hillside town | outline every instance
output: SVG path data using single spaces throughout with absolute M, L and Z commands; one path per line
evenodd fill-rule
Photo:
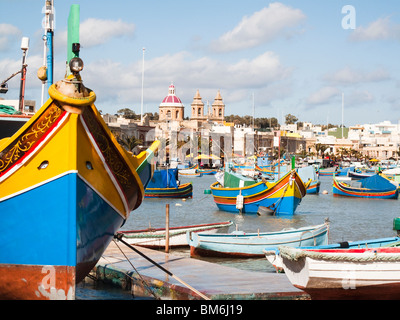
M 181 148 L 187 142 L 199 138 L 203 146 L 211 141 L 215 143 L 211 149 L 205 151 L 214 153 L 219 156 L 231 149 L 233 155 L 246 156 L 258 155 L 265 156 L 270 156 L 276 159 L 279 155 L 283 157 L 295 156 L 300 159 L 327 159 L 332 160 L 367 161 L 373 159 L 385 162 L 390 160 L 397 161 L 399 157 L 400 137 L 400 129 L 399 124 L 393 124 L 389 121 L 373 124 L 360 124 L 348 127 L 338 126 L 315 125 L 308 122 L 285 124 L 278 124 L 274 117 L 274 125 L 268 128 L 258 128 L 254 123 L 247 124 L 227 121 L 226 110 L 220 91 L 217 91 L 213 103 L 204 103 L 201 94 L 197 89 L 190 107 L 190 117 L 185 117 L 185 108 L 182 102 L 175 92 L 175 86 L 171 84 L 168 90 L 168 94 L 159 105 L 158 119 L 153 119 L 147 114 L 131 119 L 124 114 L 111 115 L 106 113 L 103 118 L 113 133 L 122 140 L 132 138 L 137 142 L 131 149 L 148 146 L 156 138 L 168 141 L 170 145 L 177 146 L 176 154 L 170 156 L 182 160 L 193 152 L 193 147 Z M 200 150 L 196 147 L 194 153 Z

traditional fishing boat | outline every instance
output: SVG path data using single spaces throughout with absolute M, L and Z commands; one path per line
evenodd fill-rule
M 231 220 L 226 222 L 203 224 L 186 226 L 170 227 L 169 230 L 169 247 L 173 248 L 182 247 L 188 247 L 188 244 L 186 234 L 188 232 L 211 234 L 222 233 L 226 233 L 233 224 Z M 120 231 L 118 232 L 126 242 L 132 245 L 136 245 L 155 249 L 164 248 L 166 244 L 166 228 L 151 228 L 140 230 Z
M 333 176 L 337 171 L 337 167 L 330 167 L 332 168 L 321 169 L 320 168 L 318 172 L 319 176 Z
M 349 176 L 350 171 L 351 172 L 355 172 L 355 166 L 351 166 L 349 167 L 345 167 L 337 168 L 339 169 L 335 172 L 335 176 Z
M 305 166 L 307 167 L 302 167 L 297 169 L 297 171 L 299 175 L 303 182 L 310 182 L 307 187 L 307 194 L 319 194 L 320 184 L 321 183 L 319 179 L 315 169 L 314 166 Z
M 81 281 L 95 265 L 119 228 L 123 225 L 133 210 L 140 206 L 144 196 L 144 188 L 153 173 L 152 160 L 159 144 L 158 140 L 148 149 L 137 156 L 133 156 L 120 146 L 108 128 L 94 104 L 96 97 L 94 92 L 84 86 L 79 73 L 83 67 L 81 59 L 76 57 L 70 61 L 71 75 L 49 87 L 50 98 L 30 120 L 12 136 L 0 141 L 0 244 L 0 299 L 75 299 L 75 285 Z M 21 233 L 24 237 L 15 237 Z
M 207 169 L 203 168 L 205 169 L 201 168 L 203 169 L 198 169 L 198 172 L 202 174 L 203 175 L 215 175 L 218 171 L 218 169 Z
M 360 248 L 376 248 L 381 247 L 394 246 L 399 243 L 400 239 L 399 237 L 386 237 L 388 238 L 383 238 L 367 240 L 353 241 L 345 241 L 337 243 L 322 245 L 311 247 L 299 247 L 299 249 L 334 249 L 353 248 L 351 249 Z M 279 250 L 275 247 L 265 247 L 264 251 L 266 258 L 274 267 L 277 272 L 284 272 L 283 267 L 282 260 L 279 254 Z
M 347 176 L 353 179 L 354 180 L 367 178 L 372 176 L 376 173 L 363 172 L 353 171 L 348 171 Z
M 308 293 L 312 299 L 337 299 L 371 299 L 375 300 L 382 299 L 400 299 L 400 247 L 361 248 L 353 249 L 298 249 L 283 246 L 279 248 L 285 273 L 292 284 L 296 287 Z
M 333 195 L 338 196 L 343 196 L 364 198 L 385 199 L 398 199 L 398 190 L 397 186 L 392 183 L 387 179 L 377 174 L 370 177 L 358 180 L 344 181 L 337 180 L 334 176 L 333 181 Z
M 305 185 L 295 170 L 291 170 L 276 182 L 272 182 L 265 180 L 260 181 L 226 170 L 224 174 L 224 185 L 217 181 L 210 186 L 214 200 L 219 210 L 237 213 L 256 213 L 260 212 L 260 208 L 268 210 L 273 214 L 280 215 L 293 215 L 297 207 L 306 193 L 306 189 L 308 185 Z
M 155 170 L 153 174 L 152 178 L 149 182 L 145 190 L 145 198 L 187 198 L 192 197 L 193 186 L 191 182 L 183 184 L 179 184 L 178 171 L 177 167 L 174 169 L 167 169 Z
M 190 248 L 190 253 L 192 257 L 201 256 L 239 257 L 251 258 L 249 257 L 261 257 L 265 255 L 263 251 L 266 246 L 276 246 L 285 245 L 298 247 L 303 245 L 308 246 L 328 244 L 328 234 L 329 226 L 327 222 L 321 225 L 305 227 L 297 229 L 286 229 L 279 231 L 258 233 L 246 233 L 241 231 L 237 231 L 227 234 L 215 234 L 217 235 L 198 233 L 187 233 L 188 241 Z
M 196 168 L 183 169 L 179 169 L 178 172 L 178 173 L 180 176 L 189 177 L 201 177 L 202 175 L 198 170 L 197 165 Z

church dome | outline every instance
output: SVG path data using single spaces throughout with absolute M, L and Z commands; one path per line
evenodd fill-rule
M 184 107 L 180 98 L 176 96 L 175 91 L 175 87 L 172 83 L 169 87 L 169 92 L 168 96 L 165 97 L 160 105 L 160 107 Z

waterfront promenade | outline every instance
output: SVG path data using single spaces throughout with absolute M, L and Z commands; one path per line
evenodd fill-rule
M 258 272 L 242 270 L 170 253 L 143 248 L 134 247 L 174 275 L 212 300 L 302 300 L 309 299 L 308 295 L 302 291 L 293 287 L 285 275 L 271 272 Z M 204 299 L 187 287 L 118 241 L 111 243 L 98 263 L 94 271 L 97 278 L 118 286 L 123 290 L 131 290 L 134 295 L 143 296 L 150 296 L 161 299 L 174 300 L 193 300 Z

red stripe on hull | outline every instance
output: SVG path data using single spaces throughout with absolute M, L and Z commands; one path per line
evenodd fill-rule
M 294 286 L 306 292 L 310 295 L 312 300 L 400 300 L 400 283 L 392 283 L 394 284 L 378 285 L 374 285 L 362 287 L 350 288 L 346 289 L 338 288 L 314 289 L 310 288 L 306 288 L 299 286 Z M 319 281 L 326 281 L 326 279 L 323 279 Z
M 75 300 L 75 267 L 69 266 L 48 266 L 26 265 L 10 265 L 0 264 L 0 299 L 5 300 Z
M 192 246 L 190 246 L 190 256 L 193 257 L 221 257 L 228 258 L 226 257 L 245 258 L 256 258 L 265 257 L 265 255 L 263 254 L 251 254 L 239 252 L 221 252 L 204 249 L 200 248 L 196 248 Z

